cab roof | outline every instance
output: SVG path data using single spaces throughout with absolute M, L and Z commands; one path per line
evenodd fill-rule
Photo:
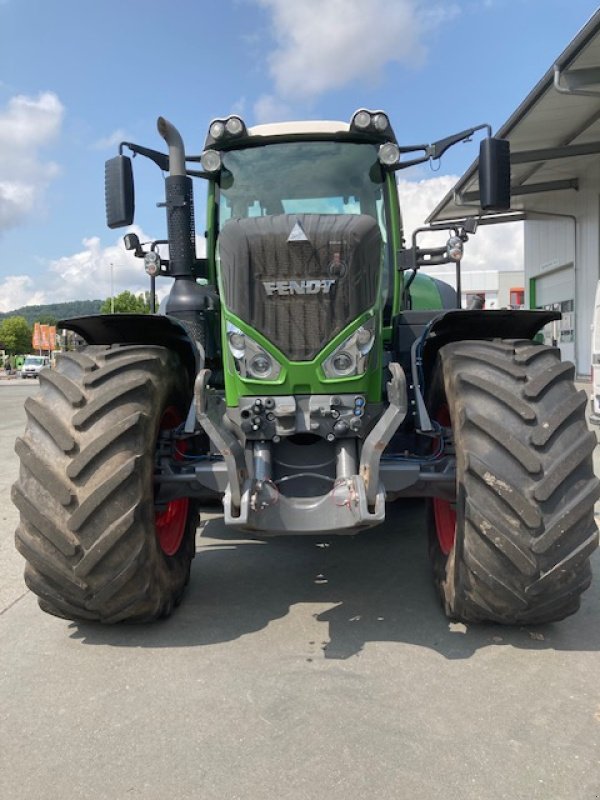
M 248 136 L 272 137 L 296 135 L 325 134 L 347 133 L 351 130 L 349 123 L 340 121 L 309 120 L 307 121 L 293 121 L 265 124 L 253 126 L 248 129 Z

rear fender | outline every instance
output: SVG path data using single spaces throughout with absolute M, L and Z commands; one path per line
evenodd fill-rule
M 162 346 L 176 352 L 180 357 L 188 373 L 191 387 L 198 372 L 203 366 L 203 354 L 197 344 L 180 321 L 172 317 L 161 315 L 129 314 L 104 314 L 69 319 L 57 322 L 57 327 L 70 330 L 82 337 L 89 345 L 133 344 Z

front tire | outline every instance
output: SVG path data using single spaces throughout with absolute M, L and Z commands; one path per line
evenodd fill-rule
M 501 341 L 453 342 L 441 348 L 429 403 L 430 411 L 442 425 L 451 423 L 456 455 L 457 489 L 456 505 L 435 498 L 430 507 L 430 548 L 434 577 L 447 616 L 469 622 L 491 621 L 505 624 L 544 623 L 564 618 L 579 609 L 581 593 L 591 584 L 590 556 L 599 543 L 593 505 L 600 496 L 600 482 L 594 477 L 592 455 L 597 440 L 585 422 L 586 393 L 573 387 L 574 367 L 561 361 L 557 350 L 528 341 Z
M 191 394 L 184 369 L 177 356 L 166 348 L 150 346 L 93 346 L 76 353 L 65 353 L 57 359 L 57 368 L 40 373 L 40 393 L 26 400 L 27 423 L 24 436 L 18 439 L 15 448 L 21 462 L 19 478 L 13 487 L 12 499 L 21 513 L 15 544 L 26 560 L 25 582 L 36 595 L 43 610 L 68 619 L 114 622 L 144 622 L 167 616 L 180 599 L 189 577 L 191 559 L 195 553 L 196 508 L 193 502 L 176 500 L 164 507 L 155 507 L 154 488 L 155 455 L 160 430 L 176 427 L 188 411 Z

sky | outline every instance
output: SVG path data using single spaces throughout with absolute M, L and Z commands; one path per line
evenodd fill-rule
M 349 119 L 358 107 L 386 110 L 401 144 L 430 142 L 471 126 L 489 122 L 495 131 L 511 114 L 598 7 L 586 0 L 221 0 L 217 3 L 195 0 L 0 0 L 0 312 L 26 305 L 106 297 L 121 290 L 141 291 L 148 288 L 142 263 L 122 248 L 124 229 L 109 231 L 104 218 L 104 161 L 116 154 L 119 141 L 126 140 L 160 150 L 165 147 L 156 130 L 156 117 L 163 115 L 181 131 L 188 153 L 200 153 L 210 119 L 237 112 L 248 125 L 294 119 Z M 475 143 L 450 149 L 433 171 L 428 164 L 399 174 L 399 190 L 407 235 L 420 224 L 478 154 Z M 466 246 L 464 268 L 522 269 L 522 227 L 515 224 L 481 229 Z M 135 159 L 136 209 L 135 230 L 143 241 L 166 237 L 162 179 L 159 169 L 143 158 Z M 205 184 L 195 181 L 197 230 L 202 236 Z

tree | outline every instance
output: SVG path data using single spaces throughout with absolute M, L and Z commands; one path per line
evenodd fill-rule
M 49 313 L 43 313 L 38 315 L 35 321 L 40 323 L 42 325 L 56 326 L 57 318 L 53 314 Z
M 4 319 L 0 324 L 0 342 L 2 342 L 4 349 L 12 355 L 19 354 L 29 353 L 32 348 L 32 331 L 26 320 L 20 316 L 15 316 Z
M 151 311 L 147 297 L 141 293 L 138 297 L 127 289 L 114 297 L 114 313 L 142 313 L 147 314 Z M 111 312 L 111 298 L 107 298 L 103 303 L 101 307 L 101 313 L 106 314 Z

